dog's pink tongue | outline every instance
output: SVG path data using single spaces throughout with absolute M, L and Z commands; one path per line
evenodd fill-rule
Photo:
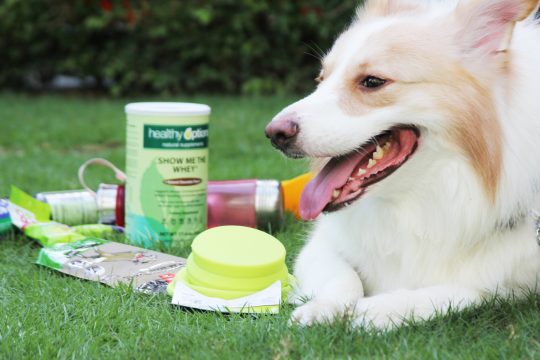
M 342 187 L 347 181 L 350 175 L 363 156 L 360 152 L 352 156 L 338 159 L 334 158 L 330 160 L 328 164 L 320 171 L 318 175 L 307 184 L 302 193 L 299 208 L 301 217 L 305 220 L 311 220 L 315 219 L 332 199 L 333 190 Z

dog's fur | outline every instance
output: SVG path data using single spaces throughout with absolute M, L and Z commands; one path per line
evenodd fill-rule
M 297 259 L 294 272 L 299 284 L 294 295 L 312 299 L 294 310 L 292 320 L 304 325 L 329 321 L 345 314 L 352 315 L 354 324 L 385 329 L 400 324 L 406 319 L 427 319 L 435 314 L 476 304 L 488 296 L 514 294 L 518 295 L 540 286 L 540 248 L 536 241 L 534 207 L 540 204 L 540 26 L 531 13 L 537 5 L 537 0 L 468 0 L 454 1 L 370 0 L 360 9 L 353 23 L 337 40 L 323 60 L 322 80 L 314 93 L 284 109 L 275 119 L 294 113 L 300 132 L 284 152 L 322 160 L 349 153 L 373 136 L 396 125 L 411 124 L 421 131 L 417 152 L 393 174 L 369 188 L 361 198 L 346 208 L 322 215 L 317 219 L 312 233 Z M 387 85 L 375 91 L 359 90 L 358 79 L 372 74 L 390 81 Z

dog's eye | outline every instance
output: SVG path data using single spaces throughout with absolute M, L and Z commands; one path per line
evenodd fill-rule
M 365 88 L 371 89 L 375 89 L 380 87 L 384 85 L 387 81 L 383 79 L 373 76 L 369 75 L 371 76 L 367 76 L 361 80 L 360 85 Z

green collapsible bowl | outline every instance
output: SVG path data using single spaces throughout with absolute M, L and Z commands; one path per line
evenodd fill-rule
M 169 286 L 168 291 L 172 295 L 176 281 L 181 281 L 191 288 L 206 296 L 227 299 L 232 299 L 250 295 L 266 288 L 280 279 L 282 286 L 282 295 L 286 295 L 289 291 L 292 278 L 288 273 L 285 263 L 285 249 L 281 243 L 271 235 L 252 228 L 237 226 L 223 226 L 210 229 L 198 235 L 192 243 L 192 252 L 188 258 L 186 265 L 176 276 L 174 281 Z
M 216 288 L 225 290 L 242 291 L 256 291 L 263 286 L 267 287 L 279 279 L 283 282 L 287 281 L 288 275 L 287 267 L 283 263 L 279 270 L 262 276 L 250 277 L 227 276 L 214 272 L 209 271 L 205 268 L 199 265 L 194 259 L 193 254 L 188 257 L 186 269 L 186 275 L 191 284 L 211 288 Z

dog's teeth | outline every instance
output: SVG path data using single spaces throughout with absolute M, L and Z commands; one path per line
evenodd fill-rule
M 390 149 L 391 145 L 391 141 L 387 141 L 383 147 L 384 151 L 388 151 Z
M 348 180 L 348 182 L 350 182 L 354 181 L 354 178 L 353 177 L 349 177 Z
M 377 164 L 377 161 L 372 159 L 369 159 L 367 169 L 368 167 L 368 169 L 373 167 L 373 166 Z
M 382 159 L 384 155 L 384 149 L 377 145 L 376 150 L 373 154 L 373 159 L 378 160 Z
M 359 176 L 365 174 L 367 171 L 361 168 L 359 168 L 357 172 L 358 177 Z
M 337 189 L 335 189 L 332 194 L 332 199 L 334 200 L 338 198 L 341 193 L 341 191 Z

